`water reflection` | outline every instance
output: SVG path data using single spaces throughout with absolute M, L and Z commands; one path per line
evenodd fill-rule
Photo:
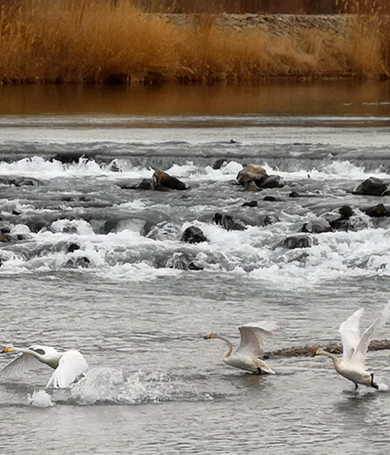
M 0 86 L 0 115 L 34 115 L 45 114 L 64 115 L 83 114 L 178 115 L 208 114 L 213 115 L 234 115 L 259 113 L 267 115 L 361 115 L 390 116 L 390 81 L 384 81 L 318 81 L 316 82 L 269 82 L 257 85 L 249 84 L 228 85 L 224 84 L 184 86 L 169 84 L 157 86 L 100 86 L 60 85 Z

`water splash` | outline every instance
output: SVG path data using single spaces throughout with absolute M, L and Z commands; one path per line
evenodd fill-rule
M 378 383 L 378 390 L 384 392 L 390 391 L 388 390 L 390 389 L 388 385 L 384 383 L 380 383 L 379 385 Z
M 173 399 L 171 391 L 172 384 L 168 382 L 164 382 L 151 377 L 141 372 L 135 373 L 126 378 L 121 370 L 101 367 L 90 370 L 85 377 L 71 387 L 71 398 L 81 405 L 106 404 L 110 403 L 121 404 L 134 404 L 165 401 Z
M 34 390 L 34 392 L 33 393 L 28 395 L 27 398 L 27 402 L 30 406 L 43 408 L 55 406 L 52 400 L 50 395 L 44 390 Z

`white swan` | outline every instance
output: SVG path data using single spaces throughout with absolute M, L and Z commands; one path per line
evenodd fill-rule
M 264 353 L 264 341 L 271 336 L 273 331 L 277 328 L 276 324 L 270 323 L 259 322 L 257 323 L 249 323 L 239 327 L 241 337 L 241 341 L 237 350 L 232 355 L 233 346 L 229 339 L 224 336 L 217 333 L 211 333 L 203 338 L 208 339 L 217 338 L 227 342 L 228 348 L 224 355 L 224 361 L 227 365 L 260 374 L 262 373 L 275 374 L 275 372 L 263 361 L 261 357 Z
M 19 348 L 9 345 L 4 348 L 0 353 L 21 353 L 21 355 L 15 359 L 0 371 L 0 381 L 24 373 L 29 369 L 37 366 L 37 361 L 49 366 L 55 370 L 45 387 L 62 388 L 67 388 L 74 382 L 76 378 L 82 374 L 88 369 L 88 365 L 82 354 L 76 350 L 69 350 L 62 353 L 58 352 L 55 348 L 48 346 L 34 345 L 27 348 Z
M 365 331 L 360 337 L 359 323 L 365 308 L 359 309 L 340 325 L 339 332 L 341 336 L 343 348 L 343 356 L 341 360 L 335 355 L 320 348 L 316 352 L 317 355 L 323 354 L 331 358 L 333 361 L 335 369 L 340 375 L 351 381 L 355 384 L 355 391 L 357 391 L 359 384 L 372 387 L 378 390 L 378 384 L 374 382 L 374 374 L 366 369 L 365 364 L 366 353 L 370 342 L 380 329 L 386 322 L 390 314 L 390 300 L 379 315 Z

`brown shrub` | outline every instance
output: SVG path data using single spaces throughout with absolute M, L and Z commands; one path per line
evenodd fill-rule
M 358 77 L 381 77 L 389 73 L 390 34 L 389 22 L 372 15 L 369 19 L 359 14 L 350 28 L 341 33 L 299 29 L 292 34 L 277 36 L 255 29 L 234 30 L 217 28 L 212 15 L 200 15 L 192 24 L 182 25 L 169 24 L 158 15 L 144 15 L 127 0 L 22 0 L 21 4 L 0 8 L 0 82 L 70 82 L 89 83 L 137 81 L 151 82 L 165 80 L 197 81 L 210 80 L 254 80 L 271 77 L 313 77 L 354 75 Z

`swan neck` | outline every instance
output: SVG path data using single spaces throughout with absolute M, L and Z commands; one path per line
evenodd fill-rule
M 224 341 L 227 344 L 228 348 L 224 355 L 225 358 L 230 356 L 231 353 L 233 349 L 233 345 L 230 340 L 226 337 L 222 335 L 218 334 L 214 336 Z
M 326 351 L 322 351 L 322 355 L 323 354 L 327 356 L 332 359 L 335 365 L 337 366 L 339 364 L 339 360 L 337 356 L 334 354 Z

